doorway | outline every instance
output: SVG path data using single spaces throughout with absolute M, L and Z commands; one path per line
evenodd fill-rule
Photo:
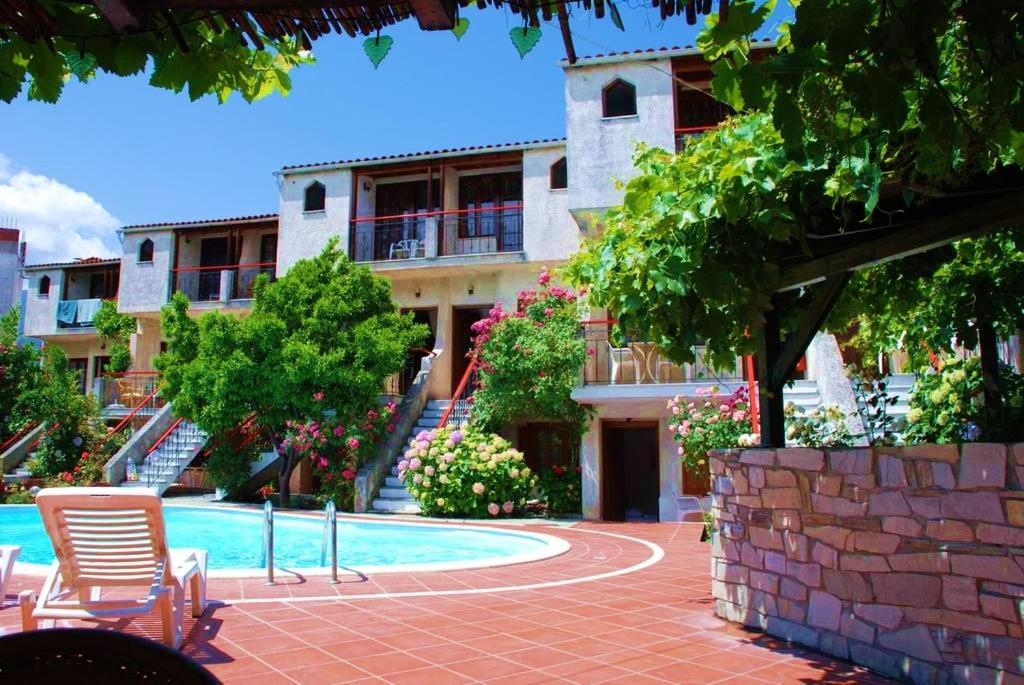
M 468 354 L 473 348 L 472 339 L 474 335 L 471 329 L 472 324 L 487 317 L 492 306 L 455 307 L 452 311 L 452 350 L 453 354 L 452 367 L 452 383 L 451 388 L 453 398 L 469 363 Z
M 422 361 L 433 349 L 436 343 L 437 308 L 429 309 L 403 309 L 401 313 L 412 313 L 415 323 L 426 325 L 429 329 L 428 336 L 421 347 L 410 350 L 407 355 L 405 365 L 399 375 L 398 388 L 398 393 L 404 395 L 408 392 L 421 367 Z
M 660 489 L 658 422 L 602 422 L 601 463 L 602 519 L 612 521 L 625 521 L 630 520 L 659 521 L 658 501 Z
M 200 239 L 200 264 L 198 290 L 198 301 L 210 301 L 220 299 L 220 270 L 214 267 L 226 266 L 229 262 L 228 255 L 228 237 L 222 237 Z

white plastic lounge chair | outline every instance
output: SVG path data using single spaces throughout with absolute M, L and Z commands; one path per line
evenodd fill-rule
M 20 546 L 0 546 L 0 606 L 4 603 L 8 583 L 13 571 L 13 565 L 21 550 Z
M 44 627 L 53 627 L 55 619 L 123 618 L 159 613 L 164 643 L 174 648 L 180 647 L 185 586 L 191 584 L 191 612 L 193 617 L 200 617 L 205 609 L 207 554 L 204 550 L 168 550 L 160 497 L 151 489 L 130 490 L 108 487 L 89 488 L 53 488 L 40 490 L 36 499 L 46 531 L 53 545 L 56 558 L 37 598 L 33 591 L 24 591 L 19 595 L 24 630 L 37 630 L 41 619 Z M 145 596 L 132 598 L 123 593 L 135 586 L 145 588 Z M 101 599 L 101 591 L 122 588 L 115 598 Z

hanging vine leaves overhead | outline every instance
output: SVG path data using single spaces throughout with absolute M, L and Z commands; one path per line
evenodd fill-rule
M 0 100 L 10 102 L 26 88 L 29 99 L 56 102 L 69 75 L 86 82 L 99 72 L 129 77 L 149 69 L 151 85 L 179 92 L 186 90 L 193 100 L 212 94 L 222 103 L 235 91 L 250 102 L 273 93 L 286 94 L 291 90 L 290 69 L 310 62 L 313 43 L 332 34 L 369 37 L 400 21 L 415 17 L 421 30 L 451 30 L 460 39 L 469 23 L 458 16 L 461 8 L 495 9 L 520 16 L 524 24 L 534 28 L 558 15 L 570 60 L 575 61 L 566 6 L 604 17 L 606 0 L 348 0 L 50 0 L 1 0 L 0 5 Z M 683 13 L 692 25 L 698 13 L 712 12 L 712 0 L 671 3 L 647 0 L 661 12 L 661 18 Z M 613 6 L 613 22 L 621 23 Z M 721 9 L 731 0 L 718 0 Z

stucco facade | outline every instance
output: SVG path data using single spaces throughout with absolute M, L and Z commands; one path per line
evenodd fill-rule
M 20 232 L 16 229 L 10 229 L 0 228 L 0 316 L 4 315 L 11 309 L 19 306 L 22 287 L 22 281 L 21 270 L 24 244 L 20 242 Z

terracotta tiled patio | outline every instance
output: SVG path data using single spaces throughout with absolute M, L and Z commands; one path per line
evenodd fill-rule
M 303 577 L 279 571 L 277 586 L 266 586 L 260 579 L 211 580 L 208 593 L 215 603 L 201 620 L 188 622 L 185 651 L 227 683 L 258 677 L 259 684 L 382 683 L 428 685 L 467 683 L 509 684 L 562 683 L 773 685 L 821 683 L 881 683 L 890 682 L 853 666 L 730 626 L 711 615 L 709 547 L 698 542 L 700 527 L 695 524 L 581 524 L 572 528 L 545 526 L 542 531 L 568 539 L 573 550 L 547 561 L 492 569 L 416 575 L 386 574 L 366 579 L 349 573 L 340 585 L 329 585 L 324 577 Z M 38 586 L 40 579 L 16 575 L 0 617 L 0 632 L 19 630 L 19 613 L 12 600 L 19 590 Z M 156 635 L 155 624 L 96 621 L 94 625 Z

